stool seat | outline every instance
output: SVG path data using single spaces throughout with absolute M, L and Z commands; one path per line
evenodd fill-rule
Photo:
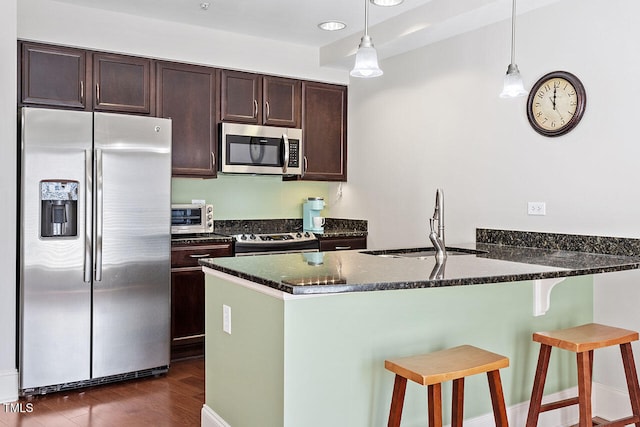
M 541 344 L 537 367 L 531 397 L 526 427 L 536 427 L 540 413 L 578 404 L 579 412 L 579 427 L 589 427 L 593 425 L 591 401 L 593 361 L 594 350 L 617 345 L 620 349 L 626 378 L 632 411 L 632 415 L 626 418 L 607 422 L 597 421 L 596 425 L 607 426 L 623 426 L 631 424 L 640 427 L 640 386 L 638 379 L 631 346 L 631 342 L 639 340 L 639 332 L 599 324 L 591 323 L 575 327 L 547 332 L 537 332 L 533 334 L 533 340 Z M 578 397 L 542 404 L 543 393 L 552 347 L 555 347 L 576 353 L 578 381 Z
M 431 353 L 385 361 L 385 368 L 408 379 L 424 386 L 448 381 L 490 371 L 509 367 L 509 358 L 469 345 L 460 346 Z
M 442 427 L 442 419 L 441 383 L 448 381 L 453 381 L 453 397 L 451 427 L 461 427 L 463 419 L 464 381 L 465 377 L 482 373 L 487 373 L 496 427 L 508 427 L 504 398 L 499 369 L 509 366 L 509 358 L 469 345 L 460 346 L 431 353 L 389 360 L 385 360 L 385 369 L 395 373 L 395 379 L 388 424 L 389 427 L 399 427 L 401 418 L 407 379 L 427 387 L 429 427 Z
M 578 353 L 630 342 L 639 340 L 639 333 L 635 331 L 599 324 L 592 323 L 571 328 L 548 332 L 537 332 L 533 334 L 533 340 L 540 343 Z

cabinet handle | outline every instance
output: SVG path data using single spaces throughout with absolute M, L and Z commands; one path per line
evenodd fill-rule
M 190 254 L 189 257 L 194 258 L 203 258 L 210 257 L 210 254 L 208 253 L 206 254 Z
M 215 153 L 213 151 L 211 152 L 212 162 L 213 168 L 215 169 L 216 164 L 216 160 Z
M 305 156 L 303 156 L 303 166 L 301 176 L 301 178 L 304 178 L 307 168 L 308 164 L 307 163 L 307 157 Z
M 269 101 L 265 101 L 266 113 L 266 120 L 268 120 L 270 115 L 270 108 Z
M 81 102 L 84 102 L 84 82 L 82 81 L 80 81 L 80 87 L 81 91 L 80 96 Z
M 254 111 L 253 118 L 256 118 L 258 113 L 258 104 L 257 100 L 254 99 Z
M 347 250 L 351 249 L 351 246 L 337 246 L 336 245 L 335 250 Z
M 96 83 L 96 104 L 99 105 L 100 103 L 100 87 L 99 83 Z

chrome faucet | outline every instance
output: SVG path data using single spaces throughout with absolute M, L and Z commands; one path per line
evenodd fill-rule
M 433 217 L 429 219 L 430 225 L 430 232 L 429 237 L 436 251 L 436 260 L 440 262 L 444 261 L 447 256 L 445 244 L 444 229 L 444 212 L 443 189 L 437 189 L 436 194 L 435 207 Z M 437 223 L 437 230 L 436 227 L 436 221 Z

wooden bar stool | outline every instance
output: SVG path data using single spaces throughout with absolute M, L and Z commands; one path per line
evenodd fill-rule
M 463 419 L 464 377 L 487 372 L 488 379 L 496 427 L 508 427 L 505 403 L 499 369 L 509 367 L 509 358 L 468 345 L 463 345 L 458 347 L 421 355 L 385 361 L 385 368 L 395 373 L 395 380 L 388 423 L 388 427 L 399 427 L 401 419 L 407 380 L 408 379 L 427 387 L 429 427 L 443 427 L 442 414 L 441 383 L 447 381 L 453 381 L 453 395 L 451 427 L 461 427 Z
M 537 427 L 539 413 L 579 404 L 579 427 L 592 427 L 592 419 L 591 394 L 592 388 L 593 352 L 597 349 L 616 345 L 620 346 L 633 415 L 622 419 L 604 423 L 597 421 L 595 425 L 614 426 L 623 426 L 633 424 L 640 427 L 640 389 L 632 351 L 631 342 L 639 339 L 639 332 L 592 323 L 576 327 L 548 332 L 538 332 L 533 334 L 533 340 L 542 344 L 541 345 L 531 398 L 526 427 Z M 577 353 L 578 385 L 578 397 L 542 404 L 543 391 L 552 347 L 556 347 Z

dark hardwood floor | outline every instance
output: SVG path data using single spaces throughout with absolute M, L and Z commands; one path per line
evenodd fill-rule
M 81 426 L 130 427 L 153 426 L 179 427 L 200 426 L 200 414 L 204 401 L 204 359 L 200 359 L 172 362 L 168 374 L 158 377 L 147 378 L 90 388 L 19 399 L 20 407 L 13 406 L 14 410 L 21 408 L 22 412 L 12 412 L 10 407 L 0 404 L 0 426 L 73 427 Z

